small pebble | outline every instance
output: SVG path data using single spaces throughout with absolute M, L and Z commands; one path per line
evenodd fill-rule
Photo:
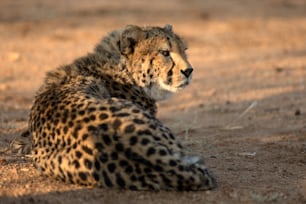
M 297 109 L 294 114 L 296 116 L 297 116 L 301 115 L 301 111 L 298 109 Z
M 275 71 L 279 73 L 285 70 L 284 69 L 283 67 L 282 67 L 275 67 Z

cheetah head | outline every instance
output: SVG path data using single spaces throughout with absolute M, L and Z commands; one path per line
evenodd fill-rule
M 147 94 L 152 98 L 156 100 L 161 100 L 167 98 L 174 93 L 186 87 L 191 81 L 193 69 L 187 59 L 185 51 L 187 49 L 181 38 L 172 31 L 172 27 L 168 25 L 162 28 L 158 27 L 149 27 L 127 26 L 122 32 L 120 38 L 120 43 L 119 45 L 121 54 L 125 57 L 128 69 L 138 86 L 143 87 Z

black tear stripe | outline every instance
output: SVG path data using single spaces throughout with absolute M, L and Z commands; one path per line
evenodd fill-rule
M 175 63 L 171 57 L 170 58 L 170 59 L 172 63 L 172 65 L 170 69 L 167 74 L 167 84 L 171 85 L 173 83 L 172 79 L 173 73 L 173 69 L 176 64 Z
M 172 84 L 172 77 L 173 73 L 172 69 L 170 69 L 167 74 L 167 84 L 170 84 L 168 85 Z

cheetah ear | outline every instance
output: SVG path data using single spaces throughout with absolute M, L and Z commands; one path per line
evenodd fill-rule
M 164 30 L 172 32 L 172 25 L 168 24 L 167 23 L 164 27 Z
M 120 50 L 121 54 L 126 55 L 128 55 L 134 52 L 134 49 L 137 43 L 142 39 L 143 39 L 145 34 L 144 33 L 140 27 L 133 25 L 128 25 L 123 31 L 120 37 Z

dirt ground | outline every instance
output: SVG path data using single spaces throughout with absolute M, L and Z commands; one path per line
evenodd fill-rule
M 267 0 L 263 1 L 245 0 L 188 0 L 160 0 L 150 1 L 132 0 L 128 1 L 86 0 L 45 1 L 35 0 L 0 0 L 0 185 L 0 203 L 190 203 L 306 203 L 306 4 L 306 0 Z M 174 131 L 190 150 L 204 156 L 207 164 L 217 177 L 219 187 L 213 191 L 187 192 L 138 192 L 122 190 L 96 189 L 62 183 L 39 175 L 28 158 L 15 155 L 5 151 L 12 141 L 27 125 L 27 119 L 33 98 L 47 71 L 55 68 L 89 52 L 102 37 L 112 30 L 130 24 L 162 26 L 167 23 L 172 24 L 176 32 L 183 36 L 188 43 L 188 56 L 195 70 L 193 83 L 187 88 L 167 101 L 160 103 L 158 117 Z

